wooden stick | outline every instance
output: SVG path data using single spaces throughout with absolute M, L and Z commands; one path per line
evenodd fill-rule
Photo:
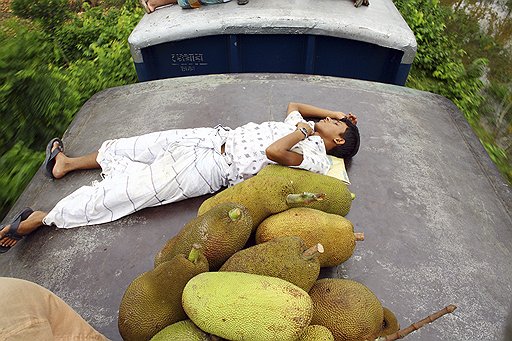
M 310 259 L 317 255 L 322 253 L 324 252 L 324 248 L 322 244 L 318 243 L 317 243 L 310 248 L 305 251 L 304 251 L 303 255 L 304 259 Z
M 196 243 L 194 243 L 190 252 L 188 256 L 188 260 L 196 264 L 198 260 L 200 255 L 200 251 L 198 251 L 202 248 L 200 244 Z
M 448 313 L 452 313 L 457 307 L 453 304 L 447 306 L 443 309 L 425 318 L 418 322 L 412 324 L 408 327 L 400 330 L 395 333 L 382 337 L 375 338 L 375 341 L 392 341 L 403 338 L 414 331 L 417 330 L 427 324 L 435 321 L 435 320 Z
M 308 204 L 317 201 L 322 201 L 325 199 L 326 195 L 325 193 L 318 193 L 302 192 L 304 193 L 289 194 L 287 195 L 286 200 L 287 204 L 300 204 L 304 203 Z

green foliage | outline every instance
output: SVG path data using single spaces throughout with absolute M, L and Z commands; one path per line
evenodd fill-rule
M 450 7 L 441 6 L 437 0 L 393 0 L 396 6 L 414 33 L 418 44 L 418 50 L 407 83 L 411 87 L 440 94 L 452 100 L 463 113 L 478 135 L 491 158 L 512 184 L 510 157 L 507 153 L 507 148 L 499 147 L 496 140 L 498 134 L 491 134 L 480 125 L 484 121 L 491 122 L 489 119 L 494 111 L 493 101 L 504 99 L 506 111 L 499 115 L 503 121 L 507 116 L 510 108 L 511 99 L 497 96 L 485 91 L 483 76 L 487 72 L 486 76 L 491 78 L 491 87 L 494 81 L 509 81 L 512 75 L 509 52 L 504 49 L 490 36 L 482 33 L 477 21 L 462 11 L 453 12 Z M 457 1 L 454 8 L 459 8 L 463 1 Z
M 0 46 L 0 114 L 2 118 L 0 140 L 0 154 L 4 153 L 20 139 L 29 148 L 40 148 L 41 143 L 56 135 L 61 134 L 68 125 L 79 104 L 77 94 L 68 84 L 61 71 L 47 62 L 54 57 L 54 45 L 43 32 L 27 28 L 19 20 L 13 19 L 4 23 L 3 29 L 0 34 L 3 42 Z
M 488 124 L 493 127 L 493 134 L 496 139 L 500 139 L 502 137 L 509 137 L 512 132 L 512 84 L 507 84 L 492 82 L 485 90 L 485 100 L 481 108 L 486 115 L 484 116 Z
M 126 2 L 126 0 L 104 0 L 103 3 L 104 6 L 107 7 L 119 7 L 123 6 Z
M 414 61 L 408 85 L 420 89 L 440 94 L 452 100 L 466 116 L 469 121 L 475 122 L 478 118 L 478 109 L 483 99 L 481 92 L 483 84 L 480 79 L 487 61 L 483 59 L 477 59 L 471 62 L 470 66 L 466 68 L 462 60 L 465 52 L 460 45 L 445 32 L 446 28 L 445 24 L 450 12 L 445 8 L 440 6 L 437 0 L 395 0 L 395 4 L 414 33 L 417 41 L 418 48 L 416 57 Z
M 81 33 L 91 28 L 101 28 L 94 40 L 82 54 L 87 58 L 82 58 L 72 61 L 66 71 L 72 86 L 76 88 L 80 94 L 82 102 L 86 100 L 99 91 L 106 88 L 136 82 L 136 74 L 130 54 L 127 38 L 139 20 L 141 16 L 134 13 L 124 6 L 120 9 L 111 9 L 107 14 L 101 14 L 101 8 L 94 8 L 86 12 L 80 19 L 84 25 L 73 26 L 76 33 Z M 80 27 L 83 31 L 76 29 Z
M 33 1 L 13 0 L 13 7 L 18 15 L 33 20 L 25 20 L 16 17 L 0 22 L 0 119 L 0 181 L 3 189 L 0 193 L 0 218 L 20 194 L 43 160 L 43 151 L 49 138 L 62 135 L 78 110 L 93 94 L 106 88 L 136 82 L 136 76 L 127 41 L 128 36 L 143 15 L 143 11 L 134 0 L 127 2 L 119 8 L 91 7 L 84 2 L 81 14 L 68 13 L 65 24 L 61 21 L 60 8 L 68 9 L 58 0 Z M 56 6 L 50 11 L 48 6 L 52 3 Z
M 419 66 L 421 70 L 433 71 L 439 63 L 444 63 L 453 58 L 453 52 L 456 48 L 444 33 L 446 12 L 439 6 L 435 0 L 394 0 L 395 4 L 415 35 L 418 47 L 414 65 Z
M 512 182 L 512 84 L 492 83 L 486 90 L 486 99 L 481 111 L 485 114 L 482 119 L 481 125 L 476 127 L 483 145 L 492 159 L 511 184 Z
M 51 32 L 62 24 L 69 16 L 68 0 L 12 0 L 11 7 L 14 14 L 22 18 L 30 19 L 38 21 L 44 28 Z
M 58 61 L 67 63 L 87 57 L 90 57 L 90 45 L 98 40 L 99 37 L 103 28 L 101 20 L 103 9 L 96 7 L 89 9 L 80 16 L 75 16 L 71 18 L 67 25 L 61 26 L 55 33 L 55 40 L 58 44 L 61 51 L 62 51 L 62 58 Z M 88 8 L 87 4 L 85 7 Z
M 12 147 L 8 152 L 0 156 L 0 188 L 3 188 L 0 192 L 0 212 L 5 214 L 20 194 L 20 190 L 24 189 L 31 179 L 41 164 L 44 158 L 44 152 L 35 152 L 24 145 L 23 142 L 19 142 Z
M 512 183 L 512 167 L 510 167 L 510 160 L 505 150 L 496 145 L 492 139 L 491 141 L 487 142 L 482 141 L 483 144 L 492 161 L 496 164 L 501 173 L 505 176 L 509 183 Z
M 470 58 L 485 58 L 489 60 L 489 72 L 488 76 L 491 81 L 504 82 L 508 82 L 512 77 L 512 63 L 509 61 L 512 60 L 511 51 L 507 49 L 499 43 L 490 35 L 481 30 L 478 22 L 472 18 L 469 14 L 464 11 L 457 11 L 451 13 L 447 18 L 447 26 L 446 31 L 450 38 L 463 44 L 464 49 L 467 53 L 462 57 L 465 64 L 471 63 Z
M 89 60 L 94 60 L 98 51 L 96 47 L 110 49 L 108 45 L 114 42 L 118 42 L 122 44 L 127 52 L 122 57 L 131 61 L 127 39 L 129 35 L 135 26 L 140 20 L 143 14 L 142 10 L 137 7 L 133 7 L 133 3 L 129 2 L 120 8 L 110 8 L 108 11 L 101 7 L 91 7 L 85 3 L 82 7 L 86 10 L 79 16 L 74 16 L 67 24 L 62 26 L 55 33 L 55 39 L 58 43 L 59 47 L 62 51 L 67 62 Z M 133 77 L 128 80 L 133 82 Z M 111 58 L 114 60 L 119 56 Z

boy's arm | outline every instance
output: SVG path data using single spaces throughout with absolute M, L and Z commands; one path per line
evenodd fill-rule
M 310 126 L 306 123 L 301 122 L 296 125 L 298 129 L 291 133 L 272 143 L 266 150 L 266 154 L 267 158 L 281 165 L 286 166 L 296 166 L 300 165 L 303 161 L 303 156 L 300 154 L 289 150 L 306 137 L 299 129 L 301 128 L 305 128 L 309 137 L 313 132 Z
M 357 117 L 351 113 L 347 114 L 339 111 L 333 111 L 321 108 L 311 105 L 302 103 L 290 102 L 288 105 L 287 114 L 289 114 L 293 111 L 297 111 L 305 118 L 315 118 L 322 119 L 328 117 L 339 120 L 346 117 L 351 120 L 353 124 L 357 124 Z

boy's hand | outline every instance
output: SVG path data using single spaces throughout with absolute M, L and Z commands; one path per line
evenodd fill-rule
M 342 112 L 335 112 L 336 118 L 339 120 L 343 119 L 341 118 L 346 118 L 350 120 L 354 125 L 357 125 L 357 119 L 356 115 L 352 114 L 351 112 L 348 114 L 346 114 Z
M 356 115 L 355 115 L 351 113 L 349 113 L 349 114 L 345 116 L 355 125 L 357 125 L 357 119 Z

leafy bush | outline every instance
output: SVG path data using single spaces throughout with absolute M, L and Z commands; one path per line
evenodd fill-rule
M 82 14 L 67 13 L 67 2 L 58 0 L 44 0 L 40 3 L 36 1 L 13 0 L 13 9 L 17 15 L 33 19 L 28 21 L 16 17 L 0 22 L 0 108 L 0 183 L 3 189 L 0 195 L 0 217 L 4 215 L 22 191 L 42 162 L 44 155 L 42 151 L 51 137 L 61 136 L 83 103 L 95 93 L 109 87 L 133 83 L 137 80 L 127 41 L 128 36 L 143 15 L 143 11 L 133 0 L 118 8 L 91 7 L 84 3 Z M 64 26 L 61 20 L 67 16 Z M 52 2 L 55 7 L 50 11 Z M 55 14 L 54 18 L 47 17 Z
M 24 141 L 24 145 L 28 148 L 40 149 L 41 144 L 53 136 L 61 134 L 69 124 L 72 117 L 79 105 L 77 93 L 74 89 L 69 87 L 67 81 L 60 70 L 47 61 L 54 59 L 54 45 L 43 32 L 26 28 L 23 22 L 14 19 L 5 22 L 0 34 L 3 42 L 0 46 L 0 114 L 2 118 L 0 125 L 0 154 L 4 153 L 19 140 Z
M 54 38 L 62 52 L 67 63 L 74 61 L 85 60 L 94 60 L 96 54 L 95 47 L 101 46 L 107 48 L 107 45 L 115 41 L 120 42 L 124 46 L 126 53 L 123 58 L 131 60 L 127 38 L 135 26 L 140 20 L 143 13 L 141 9 L 133 6 L 133 3 L 129 2 L 120 8 L 111 8 L 107 10 L 101 7 L 90 7 L 86 2 L 83 6 L 85 11 L 79 16 L 75 15 L 68 21 L 66 25 L 61 26 L 55 33 Z M 134 81 L 132 76 L 129 81 Z M 111 58 L 113 59 L 118 58 L 118 56 Z
M 463 60 L 467 65 L 471 62 L 470 58 L 484 58 L 489 59 L 489 71 L 488 76 L 491 81 L 496 81 L 504 83 L 509 82 L 512 76 L 511 50 L 506 48 L 499 43 L 490 35 L 482 31 L 478 22 L 464 11 L 460 10 L 461 11 L 451 12 L 447 18 L 446 27 L 446 31 L 450 38 L 461 43 L 467 53 L 463 56 Z
M 465 115 L 470 122 L 475 122 L 478 118 L 478 109 L 483 99 L 481 92 L 483 84 L 480 79 L 487 61 L 483 59 L 477 59 L 471 62 L 471 67 L 465 68 L 462 58 L 466 54 L 457 41 L 453 39 L 445 32 L 446 28 L 445 22 L 450 14 L 449 10 L 440 6 L 438 0 L 394 0 L 395 4 L 415 35 L 418 47 L 416 57 L 413 64 L 408 82 L 409 86 L 443 95 L 453 101 Z
M 475 131 L 491 158 L 508 180 L 512 184 L 512 167 L 507 149 L 496 145 L 497 134 L 491 134 L 481 125 L 484 120 L 490 123 L 497 121 L 490 118 L 494 116 L 494 102 L 502 100 L 509 105 L 501 115 L 501 119 L 507 116 L 510 123 L 510 106 L 511 98 L 487 90 L 482 80 L 485 70 L 489 70 L 488 65 L 493 66 L 486 75 L 491 77 L 491 89 L 496 85 L 492 79 L 501 82 L 510 80 L 511 71 L 510 54 L 496 43 L 491 37 L 482 33 L 477 22 L 463 12 L 453 12 L 451 8 L 440 6 L 439 0 L 393 0 L 396 6 L 414 33 L 418 44 L 418 50 L 407 82 L 407 86 L 440 94 L 453 101 L 463 113 Z M 451 27 L 448 33 L 447 22 Z M 504 88 L 510 90 L 510 84 Z M 492 58 L 489 64 L 488 55 Z M 467 54 L 466 47 L 471 52 Z M 509 123 L 508 129 L 512 129 Z
M 94 40 L 83 51 L 82 57 L 71 62 L 65 72 L 72 86 L 80 93 L 81 101 L 87 100 L 95 93 L 106 88 L 136 82 L 137 78 L 127 41 L 129 35 L 142 16 L 141 12 L 134 13 L 127 5 L 119 9 L 111 9 L 106 13 L 102 13 L 102 8 L 93 8 L 84 13 L 80 18 L 80 23 L 63 28 L 59 36 L 73 32 L 79 36 L 87 32 L 95 32 Z M 82 45 L 75 45 L 76 52 Z M 90 28 L 102 28 L 94 31 Z
M 0 191 L 0 213 L 5 214 L 18 197 L 20 193 L 20 191 L 24 189 L 40 166 L 44 158 L 44 152 L 35 152 L 25 146 L 23 142 L 18 142 L 6 153 L 0 156 L 0 187 L 3 191 Z
M 68 0 L 12 0 L 11 7 L 14 14 L 22 18 L 37 20 L 47 30 L 52 31 L 63 23 L 69 16 Z

